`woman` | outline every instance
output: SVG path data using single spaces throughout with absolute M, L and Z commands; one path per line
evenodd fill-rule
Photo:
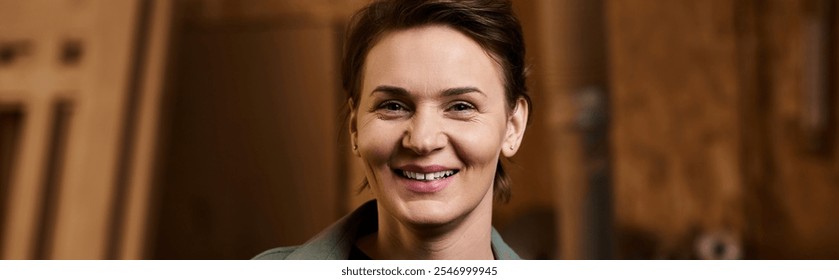
M 349 128 L 353 151 L 364 163 L 366 182 L 376 199 L 367 203 L 301 246 L 272 249 L 259 255 L 256 259 L 518 259 L 517 255 L 504 242 L 491 225 L 493 198 L 507 199 L 510 191 L 509 180 L 502 167 L 501 158 L 513 156 L 519 147 L 525 130 L 531 107 L 525 84 L 524 46 L 520 26 L 507 1 L 495 0 L 456 1 L 452 0 L 394 0 L 374 2 L 357 13 L 349 26 L 342 68 L 343 88 L 349 94 L 348 105 L 350 109 Z

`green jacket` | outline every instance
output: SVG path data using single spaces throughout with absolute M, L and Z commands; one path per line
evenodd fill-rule
M 372 200 L 366 203 L 348 215 L 342 218 L 302 245 L 296 246 L 274 248 L 257 255 L 254 259 L 266 259 L 283 260 L 288 259 L 307 260 L 346 260 L 357 239 L 362 236 L 364 232 L 373 232 L 377 226 L 377 210 L 376 201 Z M 521 259 L 503 240 L 497 231 L 492 227 L 491 240 L 491 246 L 497 260 L 516 260 Z

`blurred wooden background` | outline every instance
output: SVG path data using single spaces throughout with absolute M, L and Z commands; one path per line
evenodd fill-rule
M 271 247 L 300 244 L 370 197 L 356 192 L 363 171 L 349 151 L 338 72 L 344 25 L 365 0 L 124 0 L 0 0 L 0 259 L 245 259 Z M 512 160 L 513 200 L 495 207 L 495 224 L 507 241 L 525 258 L 691 259 L 695 258 L 802 259 L 839 258 L 839 182 L 837 70 L 838 6 L 829 0 L 793 1 L 513 0 L 514 6 L 523 23 L 532 73 L 529 81 L 535 109 L 521 152 Z

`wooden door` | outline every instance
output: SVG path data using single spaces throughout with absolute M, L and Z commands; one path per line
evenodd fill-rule
M 140 47 L 138 26 L 145 6 L 142 1 L 0 1 L 0 107 L 3 115 L 2 196 L 2 258 L 13 259 L 100 259 L 112 255 L 121 214 L 120 192 L 128 188 L 126 166 L 130 162 L 126 152 L 134 146 L 127 139 L 135 115 L 129 112 L 137 105 L 131 97 L 137 95 L 143 82 L 136 58 L 145 48 Z

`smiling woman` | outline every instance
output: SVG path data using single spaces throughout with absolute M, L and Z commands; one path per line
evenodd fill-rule
M 262 259 L 518 259 L 517 255 L 504 242 L 491 225 L 493 200 L 509 198 L 510 183 L 503 170 L 500 158 L 513 156 L 520 146 L 529 115 L 530 101 L 525 86 L 524 47 L 519 23 L 507 1 L 476 0 L 472 1 L 427 1 L 398 0 L 375 2 L 358 12 L 349 26 L 343 64 L 343 84 L 350 109 L 349 128 L 354 154 L 364 162 L 366 182 L 377 200 L 369 202 L 301 246 L 271 249 L 255 257 Z

